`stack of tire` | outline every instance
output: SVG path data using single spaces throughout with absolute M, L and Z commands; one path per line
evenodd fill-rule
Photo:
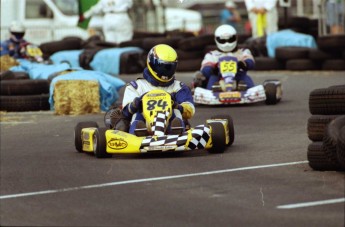
M 49 100 L 49 84 L 48 80 L 39 79 L 35 80 L 29 79 L 28 73 L 20 72 L 4 71 L 6 72 L 1 72 L 0 79 L 0 93 L 1 91 L 0 100 L 0 111 L 16 112 L 27 111 L 33 111 L 48 110 L 50 109 Z
M 324 171 L 345 171 L 345 85 L 340 85 L 338 86 L 333 86 L 326 88 L 321 88 L 311 91 L 309 95 L 309 108 L 311 115 L 308 120 L 307 128 L 308 134 L 308 138 L 312 141 L 309 145 L 307 155 L 310 167 L 315 170 Z

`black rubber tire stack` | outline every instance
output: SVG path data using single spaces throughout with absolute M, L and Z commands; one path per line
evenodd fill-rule
M 312 141 L 308 147 L 307 157 L 311 168 L 322 171 L 345 171 L 345 148 L 344 144 L 345 132 L 345 85 L 339 85 L 326 88 L 315 89 L 309 93 L 309 110 L 312 115 L 309 117 L 307 126 L 308 138 Z
M 49 84 L 48 80 L 33 80 L 29 79 L 28 75 L 24 73 L 20 72 L 6 72 L 5 76 L 1 79 L 0 84 L 0 111 L 18 112 L 25 111 L 33 111 L 48 110 L 50 109 L 49 100 Z

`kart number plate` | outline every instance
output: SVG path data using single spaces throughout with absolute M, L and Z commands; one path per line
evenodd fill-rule
M 221 74 L 228 73 L 234 73 L 234 75 L 237 71 L 237 62 L 235 61 L 224 61 L 220 62 L 220 72 Z
M 224 93 L 220 93 L 219 96 L 220 99 L 240 99 L 241 97 L 241 93 L 239 92 L 222 92 Z

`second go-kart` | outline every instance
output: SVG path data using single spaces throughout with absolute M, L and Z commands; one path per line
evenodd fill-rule
M 268 105 L 272 105 L 276 104 L 281 101 L 282 95 L 282 83 L 278 80 L 265 80 L 262 85 L 257 85 L 251 88 L 247 89 L 245 84 L 240 82 L 238 83 L 225 83 L 223 79 L 220 79 L 219 84 L 212 85 L 212 91 L 202 87 L 193 87 L 194 95 L 193 95 L 195 104 L 216 105 L 246 104 L 261 102 L 264 102 Z M 236 57 L 227 56 L 219 59 L 218 67 L 222 78 L 224 78 L 230 74 L 235 75 L 237 72 L 237 63 L 238 61 Z
M 186 130 L 180 134 L 171 134 L 167 133 L 167 127 L 173 112 L 171 95 L 163 90 L 153 90 L 143 95 L 143 115 L 146 121 L 147 129 L 149 136 L 137 136 L 127 132 L 113 129 L 113 126 L 99 128 L 96 122 L 81 122 L 76 125 L 74 133 L 75 139 L 75 146 L 78 152 L 85 152 L 94 153 L 97 158 L 105 158 L 110 157 L 114 154 L 135 153 L 162 152 L 172 152 L 185 151 L 199 149 L 206 149 L 212 153 L 220 153 L 224 152 L 227 146 L 231 146 L 234 141 L 234 130 L 233 121 L 230 115 L 214 116 L 206 120 L 206 123 L 195 127 L 186 128 Z M 109 126 L 109 119 L 105 118 L 105 124 Z M 106 116 L 110 116 L 107 112 Z

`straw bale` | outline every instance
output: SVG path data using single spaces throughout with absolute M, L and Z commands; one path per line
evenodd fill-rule
M 14 58 L 9 56 L 10 55 L 4 55 L 0 57 L 0 71 L 6 71 L 10 69 L 11 67 L 19 65 L 18 61 Z
M 99 85 L 98 81 L 88 80 L 60 80 L 55 83 L 54 92 L 54 100 L 55 114 L 60 115 L 78 115 L 94 113 L 100 113 L 100 96 Z

